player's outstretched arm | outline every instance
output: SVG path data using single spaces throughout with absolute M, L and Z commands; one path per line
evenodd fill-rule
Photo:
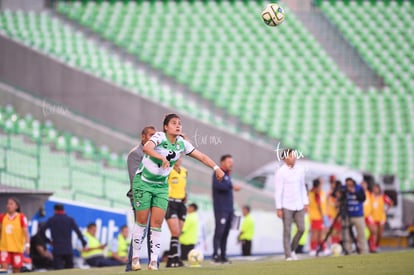
M 203 153 L 196 149 L 195 149 L 188 155 L 196 159 L 201 162 L 205 165 L 211 168 L 215 171 L 217 179 L 220 181 L 221 181 L 224 176 L 224 173 L 217 165 L 212 159 Z

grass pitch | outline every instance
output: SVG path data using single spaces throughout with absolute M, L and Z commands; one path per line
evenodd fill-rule
M 214 265 L 207 261 L 204 262 L 202 267 L 186 268 L 174 268 L 166 269 L 164 262 L 158 272 L 159 274 L 182 275 L 190 274 L 194 275 L 215 274 L 237 275 L 292 274 L 364 274 L 414 274 L 414 250 L 387 252 L 375 254 L 332 257 L 308 258 L 297 261 L 285 262 L 281 256 L 269 257 L 265 257 L 255 260 L 234 260 L 232 264 L 224 265 Z M 110 268 L 99 268 L 80 270 L 79 269 L 58 271 L 53 271 L 45 273 L 31 273 L 34 274 L 46 274 L 67 275 L 71 274 L 92 275 L 110 275 L 125 274 L 124 267 L 114 267 Z M 129 274 L 138 274 L 151 272 L 146 270 L 147 266 L 144 264 L 141 271 L 126 273 Z

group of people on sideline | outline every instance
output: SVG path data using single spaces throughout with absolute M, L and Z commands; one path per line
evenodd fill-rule
M 25 263 L 33 269 L 38 270 L 50 270 L 69 269 L 74 268 L 74 249 L 72 245 L 72 232 L 75 232 L 82 245 L 80 256 L 88 266 L 97 267 L 123 265 L 127 262 L 127 257 L 130 239 L 127 225 L 122 226 L 118 235 L 112 242 L 110 247 L 106 249 L 106 244 L 101 244 L 96 237 L 96 233 L 97 227 L 95 223 L 90 223 L 84 232 L 81 232 L 74 219 L 66 214 L 62 204 L 55 204 L 54 209 L 54 215 L 45 222 L 38 225 L 38 231 L 30 238 L 28 230 L 28 225 L 27 220 L 24 214 L 20 212 L 20 201 L 16 198 L 12 197 L 7 200 L 6 212 L 0 215 L 0 245 L 1 257 L 0 262 L 2 270 L 7 271 L 10 267 L 13 273 L 17 273 L 21 271 Z
M 365 180 L 358 184 L 353 178 L 346 178 L 344 185 L 333 176 L 330 177 L 330 188 L 327 194 L 322 187 L 323 183 L 321 178 L 314 179 L 309 192 L 305 180 L 304 168 L 297 164 L 293 149 L 286 149 L 284 153 L 284 163 L 276 173 L 275 184 L 275 199 L 277 216 L 283 220 L 283 244 L 286 260 L 297 260 L 296 252 L 303 252 L 303 247 L 306 242 L 305 225 L 309 223 L 310 241 L 310 255 L 315 256 L 321 253 L 328 256 L 331 252 L 328 248 L 328 244 L 343 244 L 344 254 L 351 254 L 354 248 L 357 253 L 378 252 L 378 248 L 386 220 L 386 212 L 393 204 L 392 200 L 383 193 L 379 184 L 374 184 L 370 187 Z M 291 228 L 293 221 L 297 228 L 291 240 Z M 330 233 L 327 239 L 328 228 Z

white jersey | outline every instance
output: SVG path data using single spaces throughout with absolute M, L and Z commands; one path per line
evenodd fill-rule
M 177 137 L 175 143 L 171 144 L 167 138 L 165 132 L 157 132 L 150 138 L 150 142 L 154 142 L 155 146 L 154 150 L 158 153 L 166 158 L 170 163 L 170 167 L 165 169 L 161 167 L 162 165 L 162 161 L 158 159 L 152 157 L 145 154 L 143 159 L 138 169 L 137 173 L 141 173 L 141 180 L 151 183 L 162 184 L 167 183 L 167 179 L 175 163 L 183 153 L 185 154 L 189 154 L 195 150 L 194 146 L 180 136 Z

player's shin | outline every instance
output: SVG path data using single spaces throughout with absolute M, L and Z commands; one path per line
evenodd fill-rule
M 156 228 L 152 227 L 150 228 L 151 244 L 151 262 L 158 261 L 158 257 L 160 252 L 161 246 L 161 228 Z
M 132 238 L 132 247 L 133 249 L 132 254 L 132 258 L 134 259 L 139 257 L 139 253 L 141 249 L 144 237 L 145 237 L 146 229 L 146 225 L 135 223 L 133 227 Z

